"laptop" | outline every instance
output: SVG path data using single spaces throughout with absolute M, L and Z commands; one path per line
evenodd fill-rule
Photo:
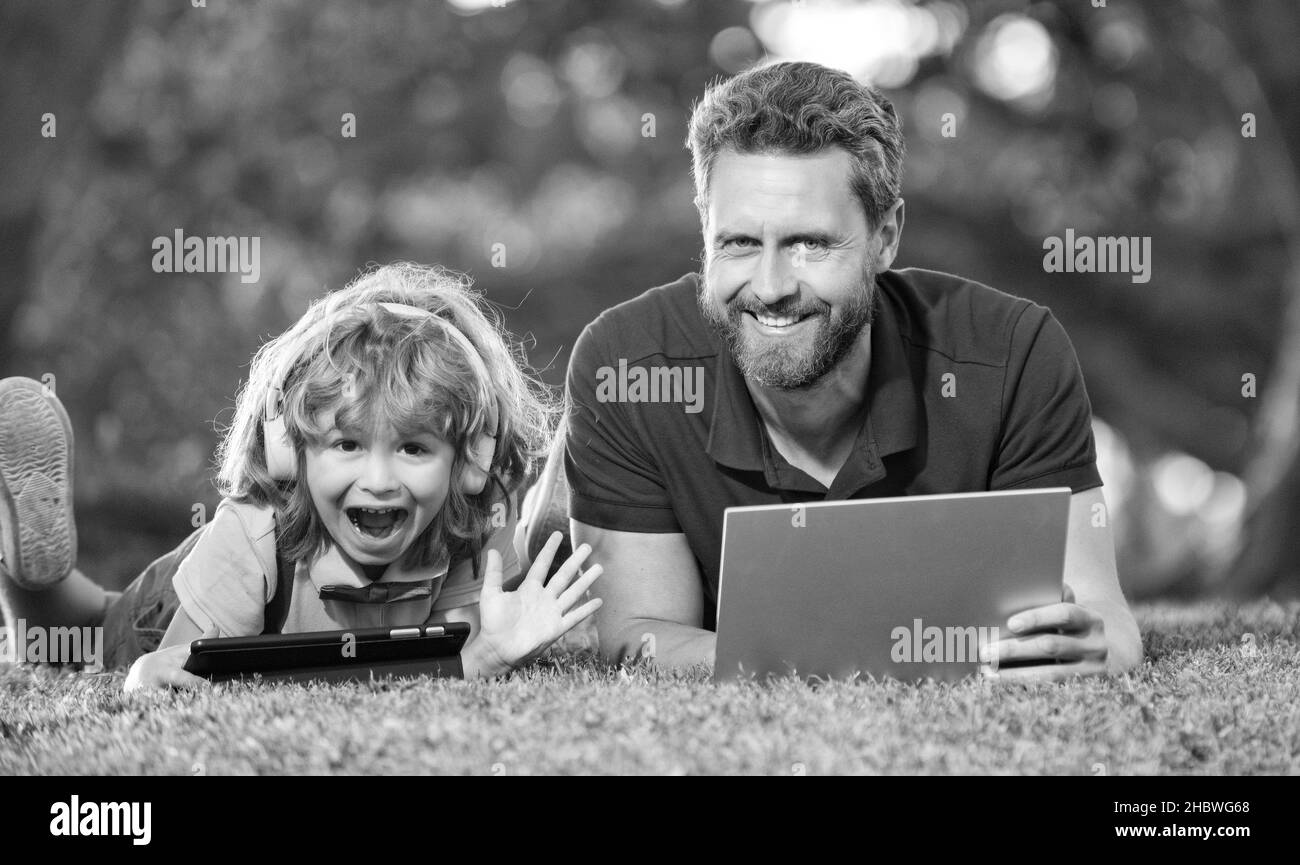
M 894 677 L 900 679 L 954 681 L 978 671 L 978 647 L 1009 635 L 1004 622 L 1016 611 L 1061 602 L 1070 492 L 1068 487 L 1016 491 L 888 498 L 729 508 L 725 511 L 718 600 L 715 681 L 792 674 L 804 678 Z

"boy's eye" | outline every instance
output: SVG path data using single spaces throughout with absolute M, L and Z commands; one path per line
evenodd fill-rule
M 354 440 L 343 439 L 335 442 L 334 447 L 339 450 L 345 453 L 352 453 L 359 449 L 359 444 Z
M 428 451 L 425 447 L 417 443 L 404 443 L 401 448 L 402 453 L 409 456 L 419 456 L 424 454 Z

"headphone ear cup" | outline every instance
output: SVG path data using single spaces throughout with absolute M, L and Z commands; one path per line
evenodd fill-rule
M 263 435 L 265 447 L 265 459 L 268 473 L 273 480 L 278 481 L 292 480 L 296 473 L 296 463 L 293 445 L 288 437 L 282 415 L 263 422 Z
M 476 495 L 482 492 L 486 485 L 495 455 L 496 440 L 494 436 L 480 435 L 471 450 L 470 457 L 463 469 L 460 480 L 462 491 L 468 495 Z

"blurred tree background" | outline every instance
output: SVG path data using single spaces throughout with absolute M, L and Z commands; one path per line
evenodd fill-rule
M 1294 166 L 1300 134 L 1300 8 L 1288 0 L 1126 2 L 715 0 L 430 0 L 238 2 L 2 0 L 0 29 L 0 375 L 53 376 L 75 422 L 81 568 L 116 585 L 189 532 L 196 504 L 212 512 L 211 455 L 251 353 L 325 290 L 343 286 L 365 263 L 407 259 L 465 270 L 502 310 L 548 382 L 559 386 L 573 339 L 603 309 L 696 268 L 700 243 L 683 140 L 689 107 L 712 79 L 770 59 L 810 59 L 847 69 L 886 90 L 899 106 L 909 147 L 904 184 L 908 221 L 898 265 L 950 270 L 1051 307 L 1071 335 L 1087 378 L 1125 587 L 1131 597 L 1207 592 L 1300 594 L 1300 563 L 1292 531 L 1300 516 L 1297 435 L 1300 398 L 1300 216 Z M 1045 274 L 1042 239 L 1070 228 L 1080 235 L 1152 237 L 1152 279 L 1138 285 L 1126 274 Z M 252 285 L 231 274 L 154 273 L 152 240 L 174 233 L 261 237 L 261 279 Z M 355 138 L 343 135 L 346 114 L 355 116 Z

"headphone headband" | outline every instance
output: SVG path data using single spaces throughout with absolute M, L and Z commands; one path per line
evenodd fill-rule
M 480 492 L 485 485 L 494 459 L 500 420 L 498 400 L 490 391 L 491 378 L 481 357 L 471 341 L 451 321 L 429 310 L 403 303 L 382 301 L 363 305 L 367 307 L 381 307 L 393 314 L 407 318 L 432 319 L 463 352 L 486 398 L 487 423 L 494 432 L 479 434 L 471 450 L 471 456 L 462 473 L 462 489 L 471 494 Z M 337 310 L 309 326 L 303 333 L 292 341 L 292 351 L 286 351 L 276 364 L 275 373 L 268 386 L 263 409 L 263 432 L 267 470 L 275 480 L 290 480 L 296 472 L 296 463 L 283 421 L 283 399 L 285 382 L 307 347 L 320 336 L 323 329 L 327 334 L 340 316 Z
M 281 409 L 279 403 L 285 381 L 309 344 L 318 337 L 320 331 L 332 329 L 339 316 L 337 312 L 314 323 L 301 335 L 293 340 L 293 351 L 285 351 L 276 365 L 276 374 L 272 376 L 264 412 L 264 419 L 270 420 L 279 416 Z M 439 325 L 447 336 L 458 345 L 472 367 L 480 383 L 485 386 L 491 378 L 476 348 L 454 323 L 426 309 L 398 302 L 375 302 L 363 306 L 370 307 L 381 307 L 394 314 L 408 318 L 431 319 Z M 489 425 L 495 428 L 497 419 L 493 417 L 496 400 L 489 400 Z

